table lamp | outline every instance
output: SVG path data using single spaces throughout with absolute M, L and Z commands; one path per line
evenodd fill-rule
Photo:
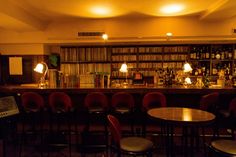
M 126 78 L 124 84 L 123 82 L 124 87 L 127 87 L 128 85 L 127 76 L 128 72 L 128 68 L 126 63 L 123 63 L 121 66 L 120 70 L 119 71 L 123 73 L 125 73 Z
M 186 61 L 183 67 L 183 71 L 186 75 L 186 77 L 184 81 L 185 81 L 184 84 L 186 85 L 190 85 L 192 83 L 190 77 L 189 79 L 189 74 L 192 70 L 192 69 L 191 65 L 187 62 Z
M 42 74 L 42 75 L 39 82 L 39 87 L 42 88 L 46 87 L 46 85 L 45 78 L 48 71 L 48 67 L 46 63 L 45 62 L 42 62 L 38 63 L 34 69 L 34 71 Z

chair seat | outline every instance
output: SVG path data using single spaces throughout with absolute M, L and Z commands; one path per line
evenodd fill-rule
M 118 107 L 114 110 L 118 113 L 125 114 L 125 113 L 129 113 L 130 111 L 131 110 L 127 107 Z
M 97 113 L 97 114 L 105 112 L 103 111 L 105 110 L 101 107 L 90 107 L 89 109 L 89 113 Z
M 230 140 L 217 140 L 212 142 L 211 141 L 211 146 L 216 149 L 225 153 L 233 155 L 236 155 L 236 141 Z
M 153 141 L 152 143 L 151 141 L 141 137 L 125 137 L 127 138 L 122 138 L 120 142 L 120 146 L 122 150 L 130 152 L 142 152 L 152 149 L 153 145 Z

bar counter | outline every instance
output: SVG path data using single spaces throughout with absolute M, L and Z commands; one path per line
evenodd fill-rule
M 166 95 L 167 101 L 167 106 L 174 106 L 191 107 L 196 108 L 198 107 L 201 96 L 213 92 L 219 92 L 220 96 L 220 104 L 223 108 L 227 107 L 229 102 L 232 98 L 236 97 L 236 88 L 229 87 L 221 88 L 204 88 L 190 87 L 188 88 L 180 86 L 164 87 L 160 86 L 156 87 L 142 86 L 134 86 L 126 88 L 69 88 L 39 88 L 35 85 L 12 85 L 8 86 L 0 86 L 0 92 L 1 96 L 12 95 L 18 97 L 24 92 L 31 91 L 39 93 L 45 96 L 46 99 L 51 92 L 60 91 L 65 92 L 70 95 L 74 103 L 79 104 L 83 101 L 83 99 L 87 93 L 94 92 L 103 92 L 108 96 L 109 100 L 113 94 L 120 91 L 127 92 L 131 93 L 134 97 L 137 105 L 141 105 L 143 96 L 149 92 L 161 92 Z

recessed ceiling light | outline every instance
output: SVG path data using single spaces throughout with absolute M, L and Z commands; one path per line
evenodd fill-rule
M 106 15 L 110 13 L 111 12 L 109 8 L 101 6 L 95 6 L 91 8 L 91 12 L 98 15 Z
M 173 4 L 171 5 L 167 5 L 161 8 L 160 10 L 162 13 L 169 14 L 177 13 L 183 10 L 184 8 L 184 6 L 179 4 Z
M 169 32 L 165 34 L 167 35 L 166 36 L 170 37 L 170 36 L 174 35 L 170 32 Z

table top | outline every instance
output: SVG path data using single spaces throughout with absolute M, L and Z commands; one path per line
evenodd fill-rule
M 189 124 L 193 124 L 191 123 L 197 124 L 201 124 L 208 123 L 214 121 L 215 117 L 215 115 L 206 111 L 201 110 L 197 109 L 188 108 L 178 107 L 162 107 L 158 108 L 155 108 L 148 110 L 148 115 L 152 117 L 153 118 L 163 121 L 176 123 Z

